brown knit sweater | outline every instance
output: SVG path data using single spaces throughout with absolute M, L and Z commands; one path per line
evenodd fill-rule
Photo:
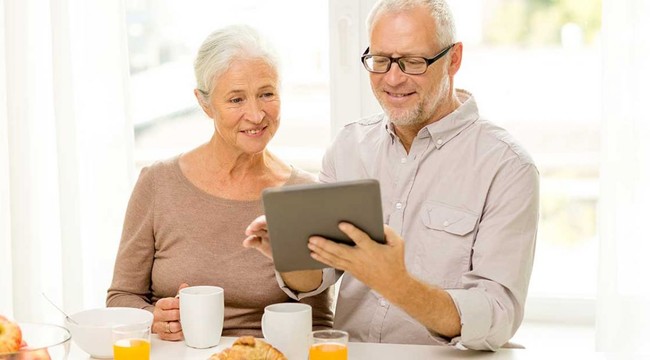
M 252 335 L 262 337 L 260 321 L 265 306 L 275 303 L 293 301 L 278 287 L 272 262 L 257 251 L 242 246 L 246 226 L 255 218 L 263 213 L 262 200 L 248 201 L 238 201 L 215 197 L 194 186 L 183 174 L 179 165 L 179 156 L 143 169 L 131 196 L 126 214 L 121 242 L 115 264 L 113 280 L 107 296 L 107 306 L 120 306 L 142 308 L 152 311 L 156 301 L 162 298 L 175 296 L 181 283 L 185 282 L 191 285 L 214 285 L 224 288 L 225 306 L 224 336 Z M 324 293 L 301 301 L 312 305 L 313 323 L 315 328 L 332 327 L 331 292 Z M 286 185 L 313 182 L 313 178 L 307 173 L 294 168 Z

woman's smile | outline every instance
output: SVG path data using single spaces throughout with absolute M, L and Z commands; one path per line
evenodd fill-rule
M 261 137 L 265 132 L 268 126 L 263 126 L 263 127 L 251 129 L 241 130 L 240 132 L 249 137 Z

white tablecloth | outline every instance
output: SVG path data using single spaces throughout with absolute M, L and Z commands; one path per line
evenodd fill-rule
M 428 360 L 433 359 L 437 360 L 456 359 L 490 359 L 501 360 L 506 359 L 510 360 L 546 359 L 556 360 L 565 359 L 606 359 L 604 355 L 599 353 L 571 352 L 565 349 L 557 350 L 550 349 L 543 351 L 536 351 L 524 349 L 501 349 L 496 352 L 463 351 L 451 347 L 439 346 L 388 344 L 364 343 L 349 343 L 349 360 L 403 360 Z M 222 337 L 219 346 L 207 349 L 195 349 L 187 347 L 183 342 L 169 342 L 158 339 L 156 335 L 152 335 L 152 347 L 151 360 L 206 360 L 211 355 L 231 346 L 236 337 Z M 70 350 L 69 360 L 82 360 L 93 359 L 74 344 L 74 340 Z

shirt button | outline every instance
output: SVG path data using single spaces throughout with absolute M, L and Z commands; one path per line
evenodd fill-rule
M 399 210 L 402 209 L 403 206 L 401 202 L 397 202 L 399 203 L 396 203 L 395 207 Z
M 403 164 L 407 162 L 407 159 L 405 158 L 401 158 L 400 162 Z
M 445 227 L 449 226 L 449 222 L 448 221 L 444 221 L 443 224 L 444 228 Z
M 435 142 L 439 145 L 441 145 L 443 142 L 443 140 L 441 139 L 439 139 Z

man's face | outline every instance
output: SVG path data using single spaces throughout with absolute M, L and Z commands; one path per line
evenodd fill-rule
M 380 104 L 392 122 L 398 126 L 409 126 L 425 124 L 438 119 L 437 111 L 442 103 L 451 99 L 451 83 L 446 67 L 450 53 L 430 66 L 424 74 L 418 75 L 409 75 L 402 72 L 397 64 L 393 63 L 389 71 L 383 74 L 370 73 L 370 78 L 373 91 Z M 437 44 L 436 35 L 436 26 L 433 19 L 424 8 L 416 8 L 410 10 L 393 13 L 386 13 L 378 15 L 370 34 L 370 54 L 394 57 L 411 56 L 432 57 L 449 44 Z

